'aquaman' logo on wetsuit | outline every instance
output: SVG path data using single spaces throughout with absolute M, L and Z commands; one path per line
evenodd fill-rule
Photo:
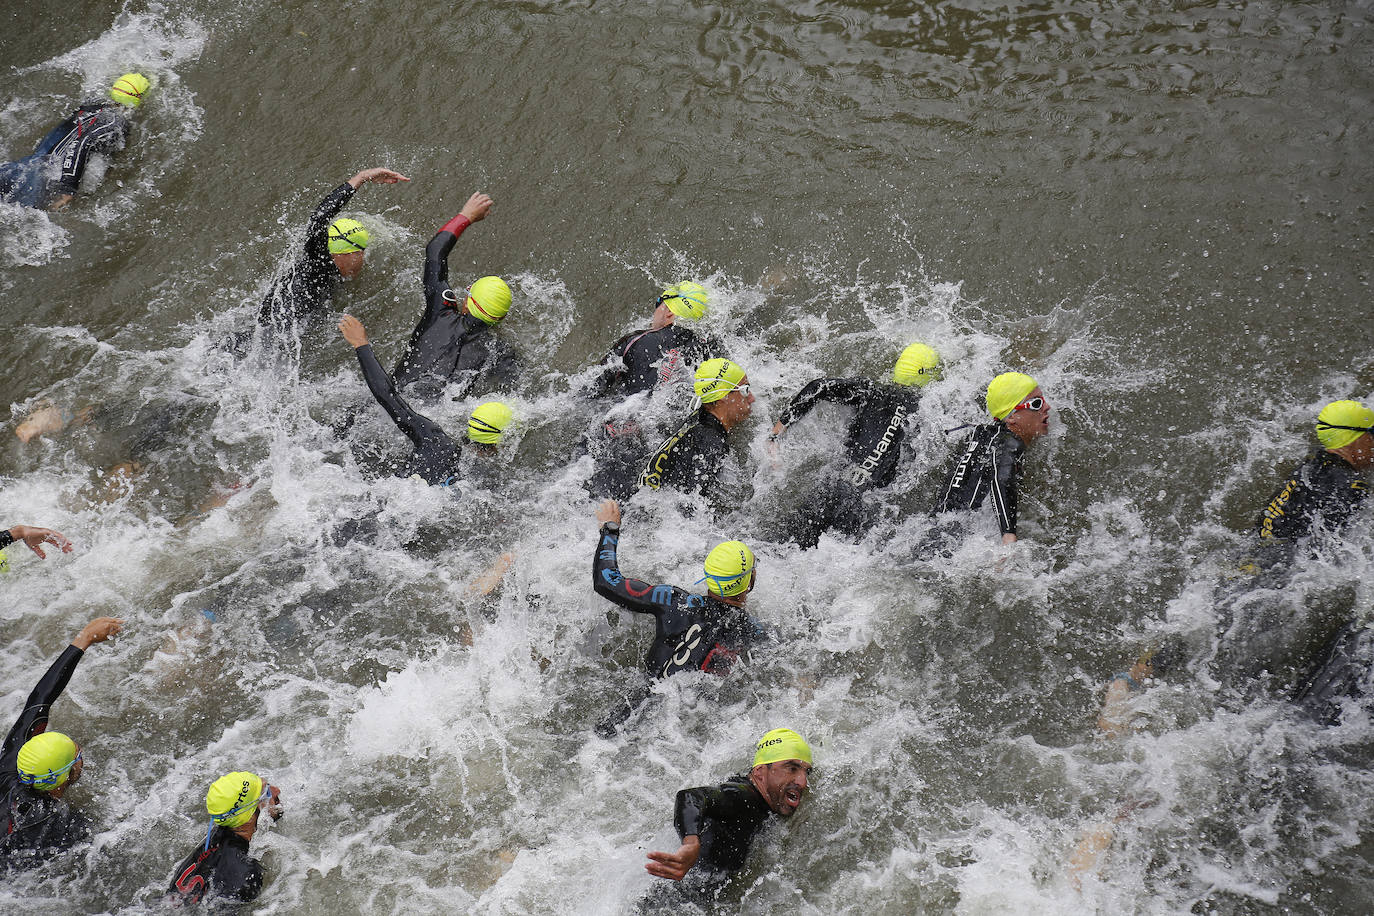
M 908 411 L 904 406 L 898 406 L 894 411 L 891 421 L 882 438 L 872 451 L 859 466 L 853 468 L 850 473 L 851 482 L 858 486 L 868 482 L 882 457 L 890 449 L 894 437 L 905 421 Z

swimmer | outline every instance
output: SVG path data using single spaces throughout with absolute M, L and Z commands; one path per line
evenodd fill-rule
M 648 679 L 664 678 L 683 671 L 700 670 L 724 674 L 744 650 L 764 637 L 761 626 L 744 611 L 748 596 L 757 582 L 754 552 L 740 541 L 726 541 L 709 552 L 704 565 L 707 594 L 693 594 L 672 585 L 653 585 L 623 576 L 618 566 L 621 513 L 617 502 L 608 499 L 597 508 L 596 519 L 600 524 L 599 539 L 593 563 L 593 588 L 599 595 L 633 612 L 651 614 L 655 619 L 655 635 L 643 662 Z M 614 727 L 630 715 L 648 689 L 613 712 L 596 730 L 604 736 L 614 733 Z
M 17 161 L 0 164 L 0 199 L 29 207 L 54 211 L 64 208 L 76 195 L 92 154 L 115 152 L 124 148 L 130 129 L 129 115 L 139 106 L 150 90 L 150 81 L 140 73 L 127 73 L 115 81 L 108 93 L 110 101 L 99 99 L 84 102 L 64 121 L 49 131 L 30 155 Z
M 808 793 L 812 766 L 812 752 L 804 738 L 788 728 L 770 730 L 758 741 L 750 773 L 732 777 L 722 784 L 680 790 L 675 799 L 674 825 L 682 843 L 677 852 L 649 852 L 646 870 L 653 876 L 680 882 L 694 866 L 720 876 L 743 868 L 755 837 L 771 816 L 790 819 Z
M 60 533 L 50 529 L 24 525 L 16 525 L 5 530 L 0 530 L 0 551 L 14 543 L 21 541 L 41 559 L 47 559 L 42 545 L 47 544 L 58 547 L 64 553 L 72 553 L 73 547 L 69 540 Z
M 331 299 L 339 279 L 352 279 L 360 273 L 370 238 L 368 230 L 356 220 L 336 217 L 360 187 L 367 183 L 390 184 L 410 181 L 407 177 L 386 168 L 375 167 L 361 171 L 332 191 L 314 210 L 307 226 L 303 248 L 289 269 L 275 280 L 257 315 L 257 324 L 282 328 L 293 327 L 309 315 L 323 310 Z
M 634 331 L 617 340 L 603 361 L 602 371 L 587 389 L 587 396 L 595 398 L 613 395 L 622 399 L 666 385 L 691 381 L 693 368 L 714 354 L 725 352 L 713 337 L 698 333 L 684 324 L 697 322 L 705 316 L 709 300 L 707 290 L 697 283 L 685 281 L 669 286 L 658 297 L 648 328 Z
M 1356 400 L 1330 402 L 1318 414 L 1315 430 L 1320 445 L 1292 472 L 1265 506 L 1257 522 L 1256 531 L 1262 543 L 1290 543 L 1308 535 L 1320 521 L 1332 529 L 1342 527 L 1368 495 L 1366 473 L 1374 463 L 1374 412 Z
M 1151 647 L 1141 654 L 1128 670 L 1115 674 L 1107 684 L 1103 703 L 1097 722 L 1100 731 L 1110 737 L 1120 737 L 1131 732 L 1131 698 L 1139 694 L 1150 683 L 1157 678 L 1166 676 L 1176 668 L 1185 649 L 1182 641 L 1175 637 L 1168 637 L 1161 643 Z
M 373 354 L 363 324 L 353 316 L 345 315 L 338 327 L 347 342 L 354 348 L 369 389 L 398 427 L 414 443 L 414 450 L 406 463 L 395 475 L 401 477 L 416 476 L 433 485 L 448 487 L 457 483 L 460 477 L 461 447 L 438 424 L 418 413 L 398 394 L 394 383 Z M 492 457 L 513 418 L 513 410 L 503 402 L 491 401 L 479 405 L 470 415 L 465 438 L 476 454 Z
M 254 773 L 231 772 L 215 781 L 208 790 L 205 803 L 210 820 L 204 842 L 177 865 L 168 893 L 172 900 L 185 903 L 198 903 L 206 897 L 228 898 L 240 901 L 251 901 L 261 892 L 264 870 L 259 860 L 249 857 L 249 845 L 257 829 L 261 812 L 265 810 L 274 821 L 281 818 L 280 789 L 267 783 Z
M 1004 545 L 1017 541 L 1017 492 L 1022 471 L 1022 455 L 1025 447 L 1046 433 L 1051 409 L 1047 399 L 1034 379 L 1022 373 L 1009 372 L 999 375 L 988 385 L 985 405 L 994 422 L 979 426 L 968 436 L 948 476 L 936 513 L 979 509 L 991 491 Z
M 1341 721 L 1347 702 L 1356 703 L 1368 696 L 1374 688 L 1374 626 L 1366 619 L 1348 623 L 1340 628 L 1328 642 L 1295 692 L 1294 699 L 1313 719 L 1326 726 L 1335 726 Z
M 82 750 L 68 735 L 47 730 L 50 709 L 62 693 L 82 657 L 92 645 L 107 641 L 121 630 L 122 620 L 101 616 L 87 624 L 42 677 L 26 701 L 22 712 L 0 747 L 0 865 L 33 866 L 86 839 L 90 834 L 89 821 L 82 813 L 71 808 L 63 796 L 83 773 Z
M 737 364 L 722 358 L 713 358 L 697 367 L 694 377 L 694 391 L 700 404 L 640 467 L 637 478 L 625 475 L 626 465 L 599 469 L 588 485 L 593 494 L 627 497 L 643 485 L 655 491 L 665 486 L 701 495 L 718 511 L 733 510 L 748 500 L 750 485 L 743 471 L 730 455 L 729 433 L 750 416 L 755 397 L 750 391 L 747 375 Z
M 494 386 L 514 379 L 515 372 L 514 357 L 506 343 L 494 334 L 494 327 L 506 316 L 512 301 L 511 289 L 501 277 L 492 276 L 480 277 L 461 296 L 449 286 L 447 259 L 459 237 L 468 226 L 485 218 L 494 201 L 484 193 L 473 193 L 458 215 L 442 226 L 426 246 L 423 279 L 426 307 L 394 371 L 396 385 L 425 400 L 436 400 L 448 383 L 463 379 L 463 389 L 455 395 L 461 398 L 483 372 Z
M 939 355 L 928 345 L 913 342 L 902 351 L 894 367 L 890 384 L 862 378 L 822 378 L 811 381 L 788 403 L 769 434 L 769 442 L 777 442 L 789 426 L 808 414 L 821 401 L 845 405 L 855 410 L 847 428 L 845 446 L 846 468 L 821 484 L 803 502 L 802 508 L 782 524 L 783 532 L 805 549 L 815 547 L 821 532 L 835 527 L 856 538 L 871 526 L 871 513 L 861 497 L 865 491 L 886 487 L 894 481 L 905 438 L 915 425 L 914 416 L 923 387 L 940 377 Z

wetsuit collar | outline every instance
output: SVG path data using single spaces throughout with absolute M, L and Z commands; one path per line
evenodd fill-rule
M 728 432 L 721 421 L 704 405 L 698 409 L 698 420 L 701 425 L 712 427 L 723 436 L 728 435 Z

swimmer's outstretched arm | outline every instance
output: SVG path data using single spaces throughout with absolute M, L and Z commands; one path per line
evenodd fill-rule
M 348 184 L 356 190 L 364 183 L 394 184 L 398 182 L 410 182 L 409 178 L 389 169 L 379 167 L 375 167 L 361 171 L 348 180 Z
M 656 852 L 647 853 L 651 861 L 645 865 L 646 870 L 654 876 L 676 881 L 682 880 L 690 869 L 694 866 L 700 854 L 700 841 L 698 836 L 691 835 L 683 837 L 681 846 L 676 853 Z
M 50 529 L 24 525 L 16 525 L 5 531 L 0 531 L 0 549 L 20 540 L 41 558 L 46 559 L 46 554 L 42 547 L 45 543 L 58 547 L 65 553 L 70 553 L 73 548 L 69 540 L 60 533 Z

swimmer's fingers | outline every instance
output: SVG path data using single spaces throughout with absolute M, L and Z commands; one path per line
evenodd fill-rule
M 621 511 L 619 505 L 615 500 L 607 499 L 598 506 L 595 516 L 598 522 L 603 525 L 609 523 L 613 523 L 619 525 L 621 521 Z
M 36 554 L 41 558 L 46 559 L 46 554 L 41 545 L 45 543 L 55 546 L 67 553 L 71 552 L 73 548 L 69 540 L 62 534 L 50 529 L 21 525 L 10 528 L 11 535 L 17 540 L 21 540 Z
M 106 641 L 121 631 L 124 620 L 112 617 L 98 617 L 87 624 L 73 641 L 72 645 L 76 646 L 84 651 L 94 644 Z
M 493 204 L 492 198 L 485 193 L 477 192 L 472 194 L 460 212 L 472 222 L 479 221 L 485 217 Z
M 368 339 L 363 325 L 356 317 L 345 314 L 339 323 L 338 327 L 345 340 L 356 349 L 368 344 Z

